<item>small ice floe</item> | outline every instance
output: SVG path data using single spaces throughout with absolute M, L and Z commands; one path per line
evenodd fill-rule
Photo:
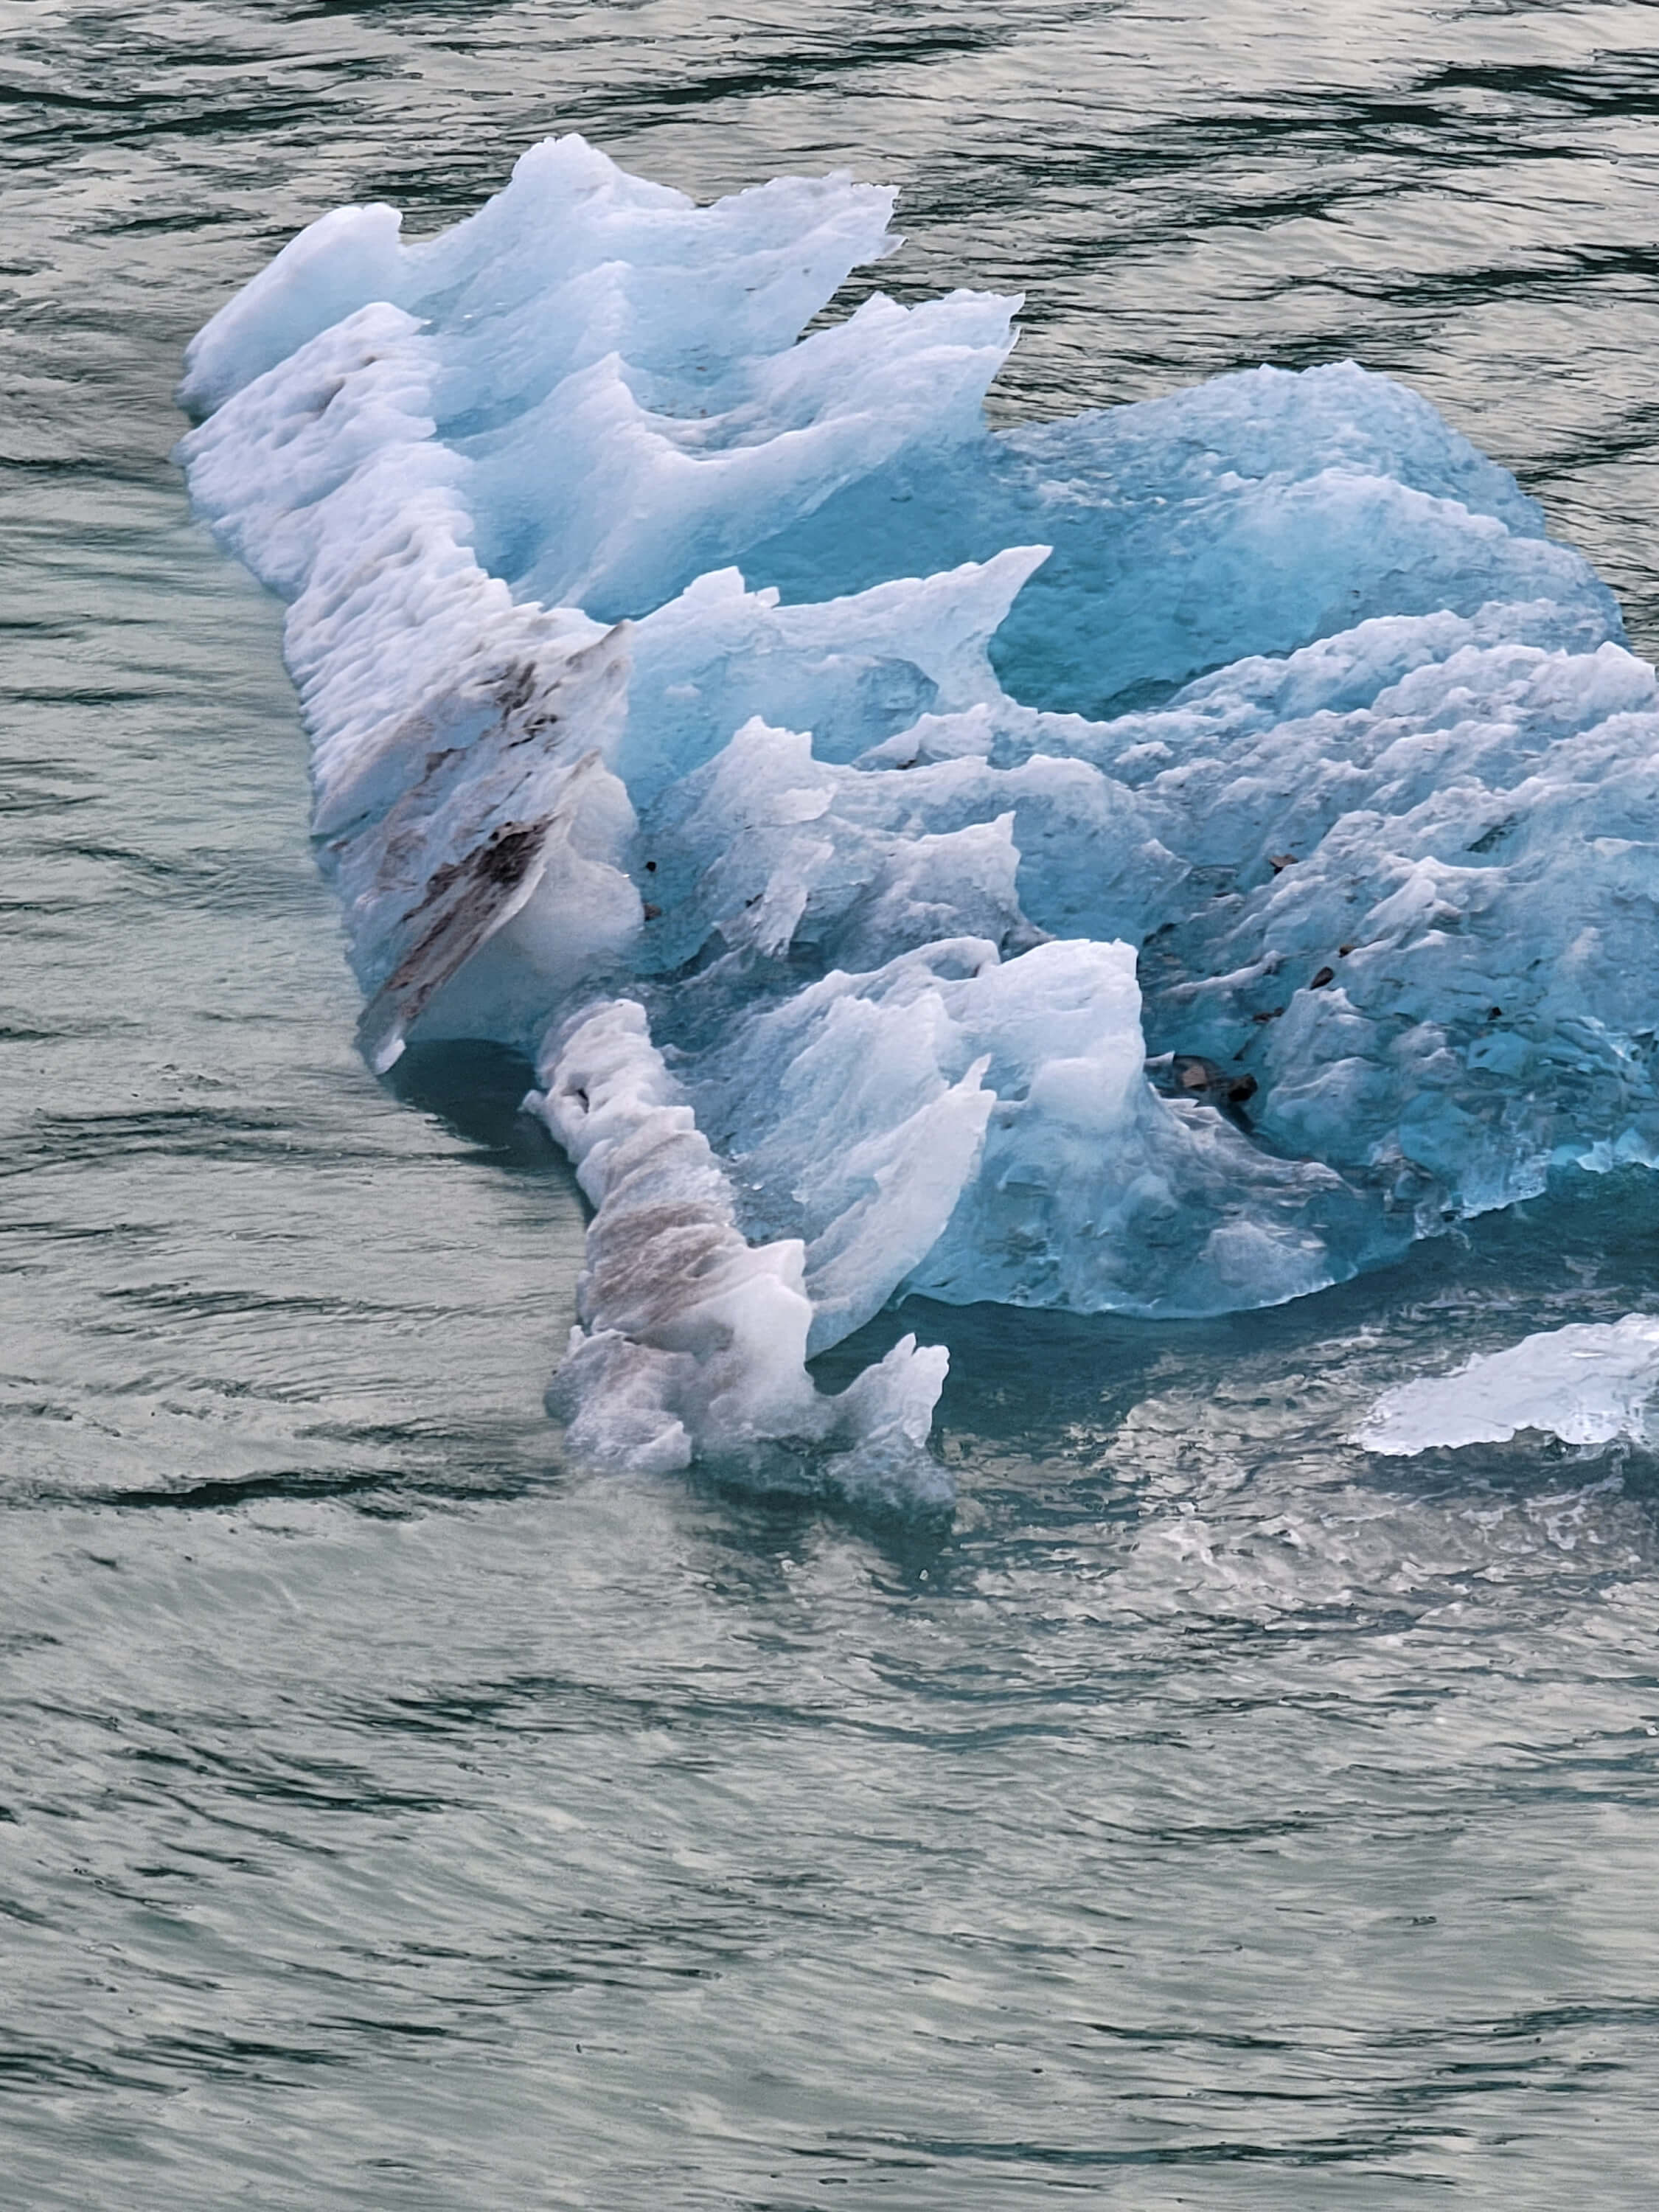
M 1370 1452 L 1409 1456 L 1433 1448 L 1506 1441 L 1524 1429 L 1546 1432 L 1571 1445 L 1595 1446 L 1623 1439 L 1639 1442 L 1650 1437 L 1650 1405 L 1659 1388 L 1659 1316 L 1632 1314 L 1612 1324 L 1579 1324 L 1532 1334 L 1502 1352 L 1476 1356 L 1448 1376 L 1415 1378 L 1382 1393 L 1353 1438 Z

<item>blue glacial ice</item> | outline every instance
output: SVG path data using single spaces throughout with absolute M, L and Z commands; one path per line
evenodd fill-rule
M 568 137 L 532 149 L 496 199 L 445 234 L 406 246 L 390 208 L 337 210 L 295 239 L 192 342 L 182 397 L 200 420 L 181 445 L 195 503 L 254 573 L 289 600 L 285 646 L 313 739 L 316 846 L 341 897 L 371 1064 L 387 1068 L 410 1038 L 488 1036 L 526 1051 L 539 1071 L 533 1099 L 596 1206 L 573 1346 L 552 1393 L 577 1451 L 598 1463 L 677 1467 L 699 1455 L 800 1467 L 849 1492 L 949 1493 L 924 1447 L 944 1356 L 906 1340 L 837 1398 L 817 1390 L 805 1363 L 903 1293 L 1146 1315 L 1198 1315 L 1288 1299 L 1347 1276 L 1459 1218 L 1538 1192 L 1553 1168 L 1659 1161 L 1655 982 L 1659 700 L 1607 590 L 1513 483 L 1407 389 L 1351 365 L 1237 374 L 1161 400 L 992 434 L 981 413 L 1019 302 L 964 291 L 908 308 L 878 296 L 801 336 L 853 269 L 890 251 L 890 194 L 842 178 L 778 180 L 702 209 Z

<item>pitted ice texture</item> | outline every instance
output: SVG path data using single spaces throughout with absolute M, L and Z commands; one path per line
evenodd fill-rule
M 903 1294 L 1152 1315 L 1205 1314 L 1290 1298 L 1346 1276 L 1455 1218 L 1537 1192 L 1553 1168 L 1659 1161 L 1654 1033 L 1659 701 L 1607 591 L 1510 480 L 1405 388 L 1352 366 L 1238 374 L 1158 401 L 993 434 L 981 413 L 1019 302 L 964 292 L 908 308 L 878 296 L 801 336 L 854 267 L 890 251 L 890 194 L 844 178 L 781 179 L 702 209 L 569 137 L 532 149 L 489 205 L 441 236 L 405 246 L 391 209 L 342 209 L 302 232 L 192 343 L 183 396 L 202 419 L 181 447 L 196 504 L 256 574 L 289 600 L 285 645 L 312 734 L 319 852 L 342 897 L 370 1061 L 387 1068 L 410 1037 L 490 1036 L 535 1060 L 534 1106 L 574 1159 L 595 1211 L 576 1340 L 553 1393 L 576 1452 L 602 1463 L 662 1468 L 702 1459 L 867 1497 L 948 1497 L 925 1443 L 945 1358 L 906 1340 L 836 1398 L 816 1389 L 805 1364 Z

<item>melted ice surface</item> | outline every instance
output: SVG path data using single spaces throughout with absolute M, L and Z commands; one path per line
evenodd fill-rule
M 1508 477 L 1404 388 L 1349 366 L 1236 374 L 1164 400 L 991 436 L 980 413 L 1018 301 L 962 292 L 908 309 L 882 298 L 800 337 L 850 270 L 888 250 L 890 195 L 844 178 L 781 180 L 702 209 L 568 137 L 532 149 L 497 199 L 439 239 L 405 247 L 389 208 L 341 209 L 301 234 L 193 342 L 184 396 L 204 419 L 182 447 L 198 507 L 289 606 L 286 649 L 313 735 L 318 848 L 342 896 L 370 1060 L 389 1067 L 409 1036 L 489 1036 L 536 1058 L 540 1111 L 597 1204 L 577 1334 L 555 1396 L 587 1456 L 659 1467 L 717 1453 L 853 1489 L 945 1492 L 923 1448 L 943 1356 L 905 1342 L 837 1401 L 815 1391 L 804 1363 L 897 1296 L 1194 1315 L 1289 1299 L 1347 1275 L 1455 1218 L 1536 1192 L 1552 1167 L 1659 1158 L 1652 970 L 1659 702 L 1606 590 Z
M 1659 1317 L 1634 1313 L 1613 1324 L 1581 1324 L 1529 1335 L 1503 1352 L 1475 1357 L 1449 1376 L 1414 1379 L 1381 1395 L 1354 1439 L 1364 1448 L 1388 1455 L 1411 1455 L 1434 1448 L 1506 1441 L 1522 1430 L 1541 1431 L 1572 1445 L 1594 1446 L 1620 1440 L 1652 1441 L 1648 1408 L 1659 1386 Z

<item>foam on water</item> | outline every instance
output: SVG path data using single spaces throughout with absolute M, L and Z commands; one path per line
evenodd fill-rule
M 389 208 L 337 210 L 304 232 L 197 337 L 183 392 L 203 421 L 182 445 L 198 507 L 289 606 L 286 648 L 313 737 L 318 850 L 342 897 L 372 1064 L 388 1068 L 410 1037 L 489 1036 L 536 1060 L 534 1107 L 572 1156 L 594 1206 L 580 1328 L 554 1395 L 580 1450 L 602 1462 L 659 1466 L 726 1455 L 860 1493 L 948 1494 L 924 1447 L 944 1356 L 905 1341 L 837 1400 L 815 1390 L 805 1364 L 899 1295 L 1188 1316 L 1280 1302 L 1344 1278 L 1454 1219 L 1538 1191 L 1552 1170 L 1659 1158 L 1653 846 L 1659 831 L 1659 698 L 1606 589 L 1509 478 L 1403 387 L 1349 366 L 1236 374 L 1167 399 L 993 436 L 981 416 L 1018 301 L 962 292 L 908 309 L 880 297 L 800 337 L 851 269 L 888 251 L 890 195 L 843 178 L 780 180 L 702 209 L 566 137 L 526 154 L 497 199 L 438 239 L 405 247 Z

